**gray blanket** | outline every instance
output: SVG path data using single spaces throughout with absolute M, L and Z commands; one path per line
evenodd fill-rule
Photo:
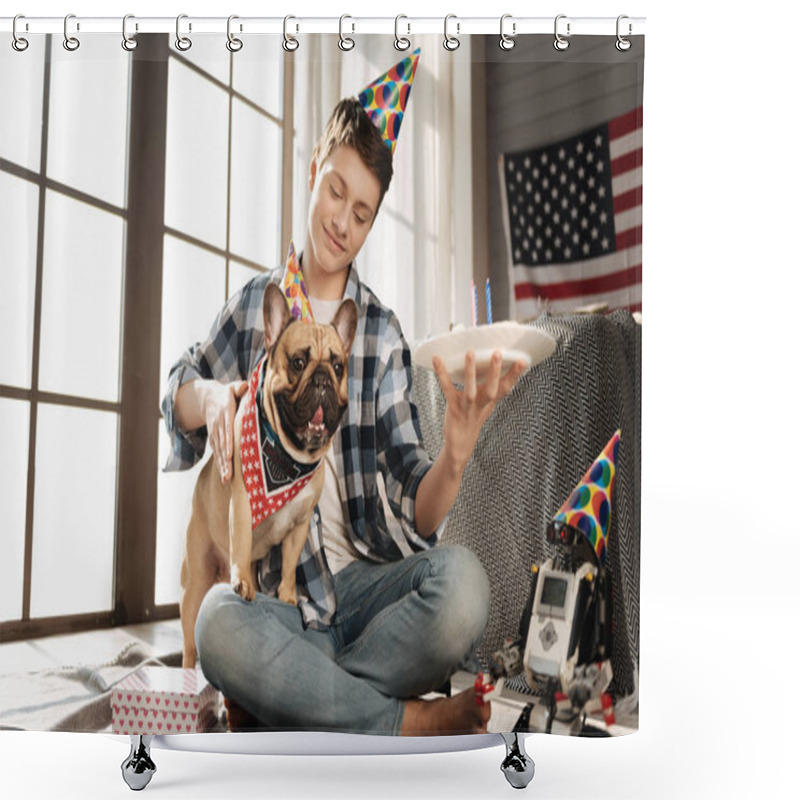
M 147 645 L 136 639 L 131 639 L 112 660 L 100 665 L 83 665 L 3 675 L 0 696 L 0 729 L 12 730 L 94 732 L 111 730 L 111 712 L 110 695 L 114 685 L 144 664 L 172 666 L 180 666 L 182 655 L 178 651 L 156 659 Z
M 626 311 L 606 315 L 542 316 L 533 325 L 553 335 L 559 343 L 554 354 L 542 364 L 527 372 L 485 425 L 466 473 L 442 540 L 467 545 L 478 555 L 487 571 L 493 591 L 488 627 L 479 656 L 485 662 L 506 636 L 515 635 L 529 589 L 531 563 L 540 563 L 556 552 L 545 540 L 546 526 L 616 430 L 622 428 L 608 542 L 607 563 L 614 594 L 612 666 L 615 692 L 628 695 L 634 688 L 633 671 L 639 656 L 641 343 L 641 328 Z M 440 451 L 444 400 L 433 371 L 414 367 L 414 397 L 418 407 L 426 450 L 433 456 Z

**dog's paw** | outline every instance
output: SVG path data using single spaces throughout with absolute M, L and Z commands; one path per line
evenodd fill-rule
M 286 589 L 281 582 L 278 589 L 278 597 L 281 601 L 292 605 L 297 606 L 297 597 L 296 588 Z
M 232 580 L 232 587 L 234 591 L 238 595 L 244 599 L 251 602 L 255 599 L 256 593 L 255 588 L 251 585 L 249 581 L 241 579 Z

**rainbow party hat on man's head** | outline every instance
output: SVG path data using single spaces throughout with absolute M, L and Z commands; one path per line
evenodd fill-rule
M 378 129 L 393 155 L 397 139 L 414 78 L 419 58 L 420 48 L 417 49 L 367 86 L 358 96 L 358 101 L 364 108 Z
M 611 504 L 616 468 L 616 461 L 621 431 L 618 429 L 588 470 L 549 524 L 547 531 L 548 541 L 560 540 L 572 541 L 575 531 L 585 536 L 594 551 L 601 566 L 605 566 L 606 554 L 606 545 L 610 524 Z
M 293 243 L 291 241 L 286 262 L 284 274 L 281 283 L 281 287 L 286 297 L 292 316 L 299 320 L 313 322 L 313 315 L 300 266 Z

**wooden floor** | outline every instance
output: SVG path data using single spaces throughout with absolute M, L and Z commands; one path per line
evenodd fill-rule
M 154 656 L 159 657 L 182 651 L 183 638 L 179 619 L 165 621 L 117 627 L 79 633 L 57 635 L 23 641 L 0 644 L 0 675 L 82 664 L 101 664 L 114 658 L 131 638 L 140 640 L 151 648 Z

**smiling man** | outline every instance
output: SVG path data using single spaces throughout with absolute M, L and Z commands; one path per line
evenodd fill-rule
M 477 704 L 473 689 L 451 698 L 423 701 L 418 697 L 441 686 L 472 652 L 482 636 L 489 612 L 489 587 L 483 568 L 473 552 L 461 547 L 436 544 L 482 426 L 498 400 L 510 390 L 525 367 L 518 362 L 502 378 L 500 353 L 496 353 L 487 382 L 477 386 L 473 354 L 467 356 L 465 389 L 457 392 L 440 362 L 434 365 L 447 401 L 442 451 L 433 462 L 422 447 L 417 411 L 411 399 L 411 357 L 396 316 L 360 280 L 354 265 L 390 185 L 394 148 L 419 57 L 417 50 L 371 84 L 359 97 L 338 103 L 313 154 L 309 174 L 311 194 L 304 249 L 298 261 L 249 281 L 223 308 L 205 341 L 188 349 L 173 367 L 162 408 L 173 447 L 165 469 L 186 469 L 201 459 L 207 439 L 224 480 L 230 480 L 234 416 L 248 376 L 265 352 L 261 304 L 268 282 L 299 285 L 297 316 L 308 311 L 319 324 L 330 322 L 343 298 L 355 300 L 359 318 L 349 365 L 349 407 L 326 458 L 324 487 L 297 571 L 298 606 L 280 602 L 275 595 L 280 576 L 280 554 L 276 549 L 261 563 L 259 592 L 251 603 L 241 598 L 227 585 L 217 585 L 204 597 L 195 631 L 201 666 L 208 679 L 229 699 L 229 710 L 264 727 L 406 734 L 485 732 L 490 706 Z M 399 544 L 388 531 L 380 484 L 406 540 Z
M 310 167 L 309 184 L 311 195 L 302 268 L 307 288 L 312 298 L 341 301 L 348 278 L 348 268 L 366 240 L 393 174 L 391 154 L 367 116 L 359 103 L 353 99 L 340 101 L 334 111 L 324 136 L 315 149 Z

